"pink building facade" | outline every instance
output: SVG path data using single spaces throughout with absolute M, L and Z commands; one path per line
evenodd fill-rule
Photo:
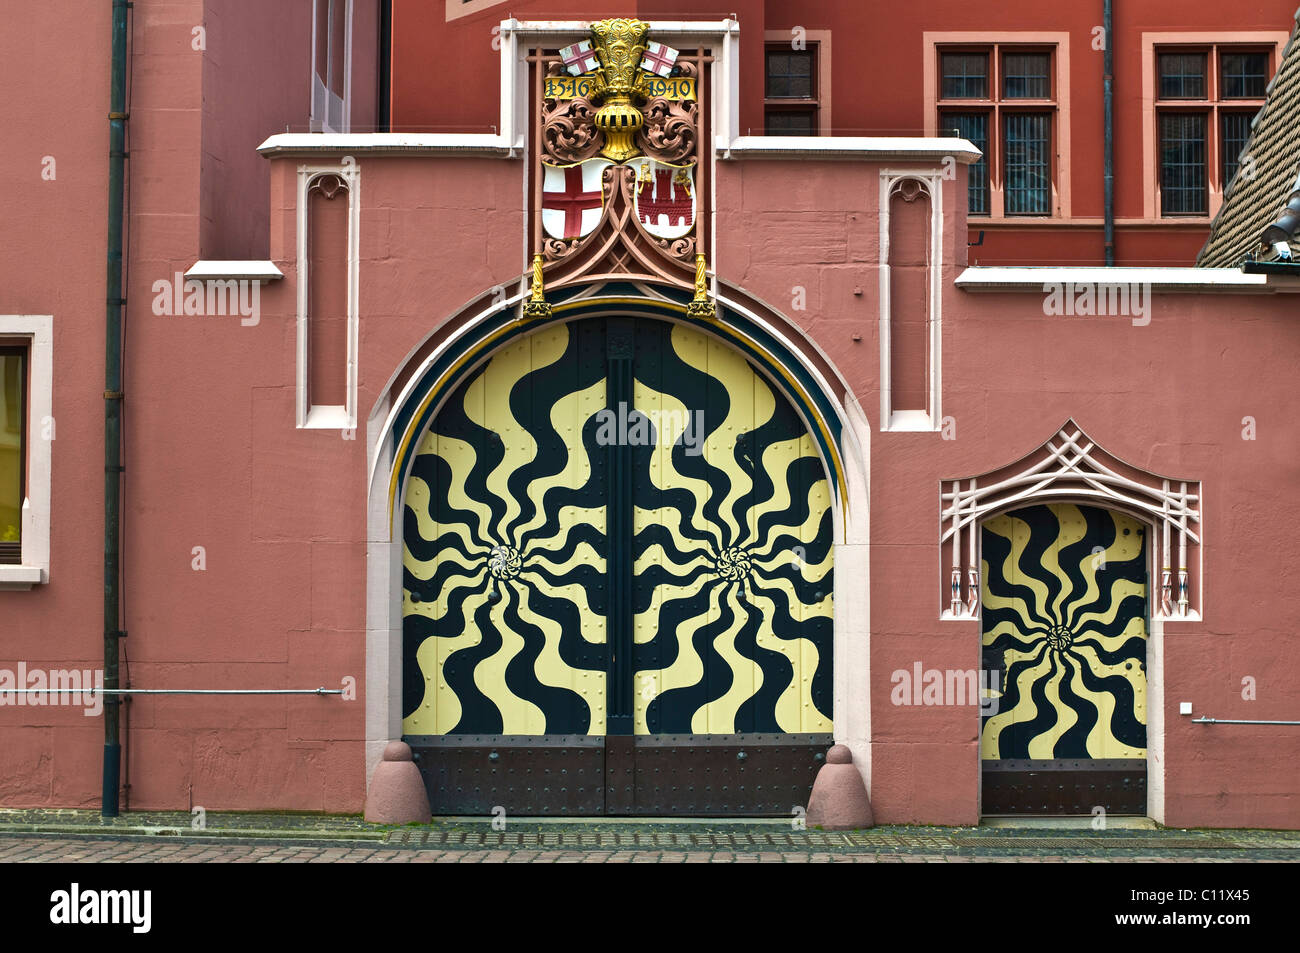
M 264 11 L 258 48 L 233 39 L 236 5 L 136 2 L 132 27 L 124 412 L 122 685 L 145 689 L 343 689 L 344 695 L 133 696 L 122 712 L 126 807 L 360 812 L 385 746 L 405 738 L 420 756 L 433 814 L 474 813 L 473 788 L 511 813 L 784 813 L 804 803 L 820 757 L 778 777 L 791 786 L 757 808 L 642 778 L 635 765 L 659 764 L 638 739 L 677 736 L 684 758 L 743 787 L 768 769 L 759 736 L 849 748 L 879 823 L 974 824 L 990 813 L 1138 813 L 1170 826 L 1295 828 L 1300 812 L 1294 728 L 1197 720 L 1286 721 L 1300 713 L 1300 613 L 1285 595 L 1300 549 L 1284 510 L 1299 481 L 1300 426 L 1286 410 L 1297 349 L 1292 278 L 1210 268 L 967 267 L 967 171 L 980 152 L 960 139 L 740 136 L 735 68 L 749 38 L 733 21 L 651 21 L 644 35 L 697 64 L 692 96 L 665 101 L 688 118 L 692 147 L 647 168 L 691 169 L 691 255 L 656 240 L 640 213 L 617 220 L 623 159 L 599 188 L 599 225 L 550 247 L 544 167 L 593 161 L 572 144 L 563 164 L 545 134 L 565 100 L 542 94 L 560 50 L 590 37 L 588 21 L 500 23 L 500 127 L 495 133 L 329 133 L 330 100 L 318 107 L 285 38 L 311 35 L 311 17 Z M 522 351 L 537 356 L 590 328 L 609 348 L 621 320 L 706 354 L 715 380 L 734 362 L 804 429 L 806 519 L 743 558 L 781 568 L 826 541 L 819 569 L 796 567 L 797 620 L 812 626 L 790 684 L 804 710 L 762 730 L 761 686 L 774 678 L 759 649 L 716 649 L 733 668 L 693 715 L 671 715 L 666 673 L 620 710 L 614 664 L 601 655 L 623 617 L 634 652 L 673 631 L 642 632 L 646 546 L 626 565 L 635 619 L 597 606 L 591 581 L 577 623 L 595 662 L 566 657 L 568 614 L 536 627 L 582 677 L 590 719 L 562 732 L 518 716 L 471 720 L 470 683 L 491 697 L 484 667 L 465 675 L 411 634 L 424 581 L 443 581 L 432 617 L 448 618 L 448 577 L 417 546 L 452 534 L 434 505 L 415 502 L 431 456 L 456 472 L 448 410 Z M 26 135 L 2 156 L 11 199 L 0 294 L 0 343 L 23 353 L 23 508 L 19 560 L 0 567 L 0 670 L 102 670 L 105 130 L 108 6 L 81 20 L 29 24 L 3 41 Z M 93 807 L 99 803 L 103 723 L 85 704 L 38 704 L 11 693 L 0 707 L 0 807 Z M 500 669 L 527 655 L 540 684 L 559 691 L 525 625 L 509 621 L 516 591 L 505 540 L 479 566 L 506 601 L 431 639 L 501 636 Z M 550 559 L 550 597 L 583 560 L 617 585 L 614 502 L 600 504 L 591 549 Z M 367 43 L 381 25 L 353 17 L 350 109 L 377 101 Z M 566 801 L 528 746 L 583 754 L 583 800 Z M 539 496 L 535 520 L 573 526 L 583 498 Z M 774 659 L 762 588 L 753 574 L 740 597 Z M 715 552 L 684 587 L 733 577 Z M 497 467 L 504 505 L 529 506 Z M 746 677 L 750 700 L 713 719 Z M 85 79 L 56 68 L 75 44 Z M 611 780 L 616 750 L 634 782 Z M 648 463 L 656 492 L 678 490 Z M 981 697 L 951 697 L 970 677 Z M 1041 791 L 1069 787 L 1068 805 Z

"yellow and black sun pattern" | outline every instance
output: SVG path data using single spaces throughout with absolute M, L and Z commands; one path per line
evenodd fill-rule
M 985 521 L 982 531 L 982 636 L 984 669 L 1002 671 L 997 711 L 983 718 L 981 747 L 983 759 L 1138 759 L 1146 757 L 1146 621 L 1148 592 L 1146 534 L 1142 523 L 1117 512 L 1084 505 L 1053 504 L 1028 507 Z
M 619 645 L 631 646 L 635 733 L 827 732 L 831 729 L 832 514 L 825 472 L 801 418 L 738 353 L 685 326 L 636 320 L 632 408 L 610 408 L 604 323 L 592 318 L 535 332 L 498 353 L 448 398 L 423 439 L 408 482 L 404 508 L 404 733 L 408 735 L 605 735 L 611 652 Z M 633 633 L 609 633 L 606 573 L 612 555 L 633 561 Z M 629 494 L 611 493 L 608 438 L 613 431 L 632 448 Z M 632 509 L 630 539 L 610 539 L 608 508 L 619 497 Z
M 662 422 L 655 445 L 638 450 L 635 469 L 635 730 L 637 734 L 815 733 L 831 731 L 832 569 L 832 513 L 825 471 L 803 421 L 738 352 L 690 328 L 646 322 L 637 329 L 636 407 Z M 678 423 L 695 420 L 695 439 L 684 447 Z

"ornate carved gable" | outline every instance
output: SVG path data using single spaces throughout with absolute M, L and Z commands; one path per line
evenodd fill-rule
M 703 285 L 708 207 L 704 88 L 712 58 L 705 49 L 677 51 L 654 39 L 651 25 L 639 20 L 613 19 L 593 23 L 589 35 L 559 49 L 537 49 L 531 53 L 534 99 L 530 230 L 534 257 L 532 316 L 545 314 L 545 289 L 603 277 L 662 280 L 699 291 L 695 311 L 711 308 Z

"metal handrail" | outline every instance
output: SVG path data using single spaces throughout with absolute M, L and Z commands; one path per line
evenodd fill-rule
M 1208 724 L 1245 724 L 1268 725 L 1300 725 L 1300 721 L 1272 720 L 1250 720 L 1216 719 L 1205 716 L 1193 720 L 1193 723 Z

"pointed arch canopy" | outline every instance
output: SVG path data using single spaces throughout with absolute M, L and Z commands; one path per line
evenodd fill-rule
M 940 546 L 951 546 L 948 577 L 943 581 L 946 619 L 978 617 L 980 584 L 977 545 L 979 525 L 988 518 L 1035 503 L 1074 501 L 1127 512 L 1159 530 L 1153 546 L 1160 575 L 1159 617 L 1199 620 L 1200 504 L 1200 483 L 1163 477 L 1124 462 L 1098 446 L 1071 418 L 1050 439 L 1014 463 L 975 477 L 943 482 Z M 1194 596 L 1192 564 L 1196 564 Z

